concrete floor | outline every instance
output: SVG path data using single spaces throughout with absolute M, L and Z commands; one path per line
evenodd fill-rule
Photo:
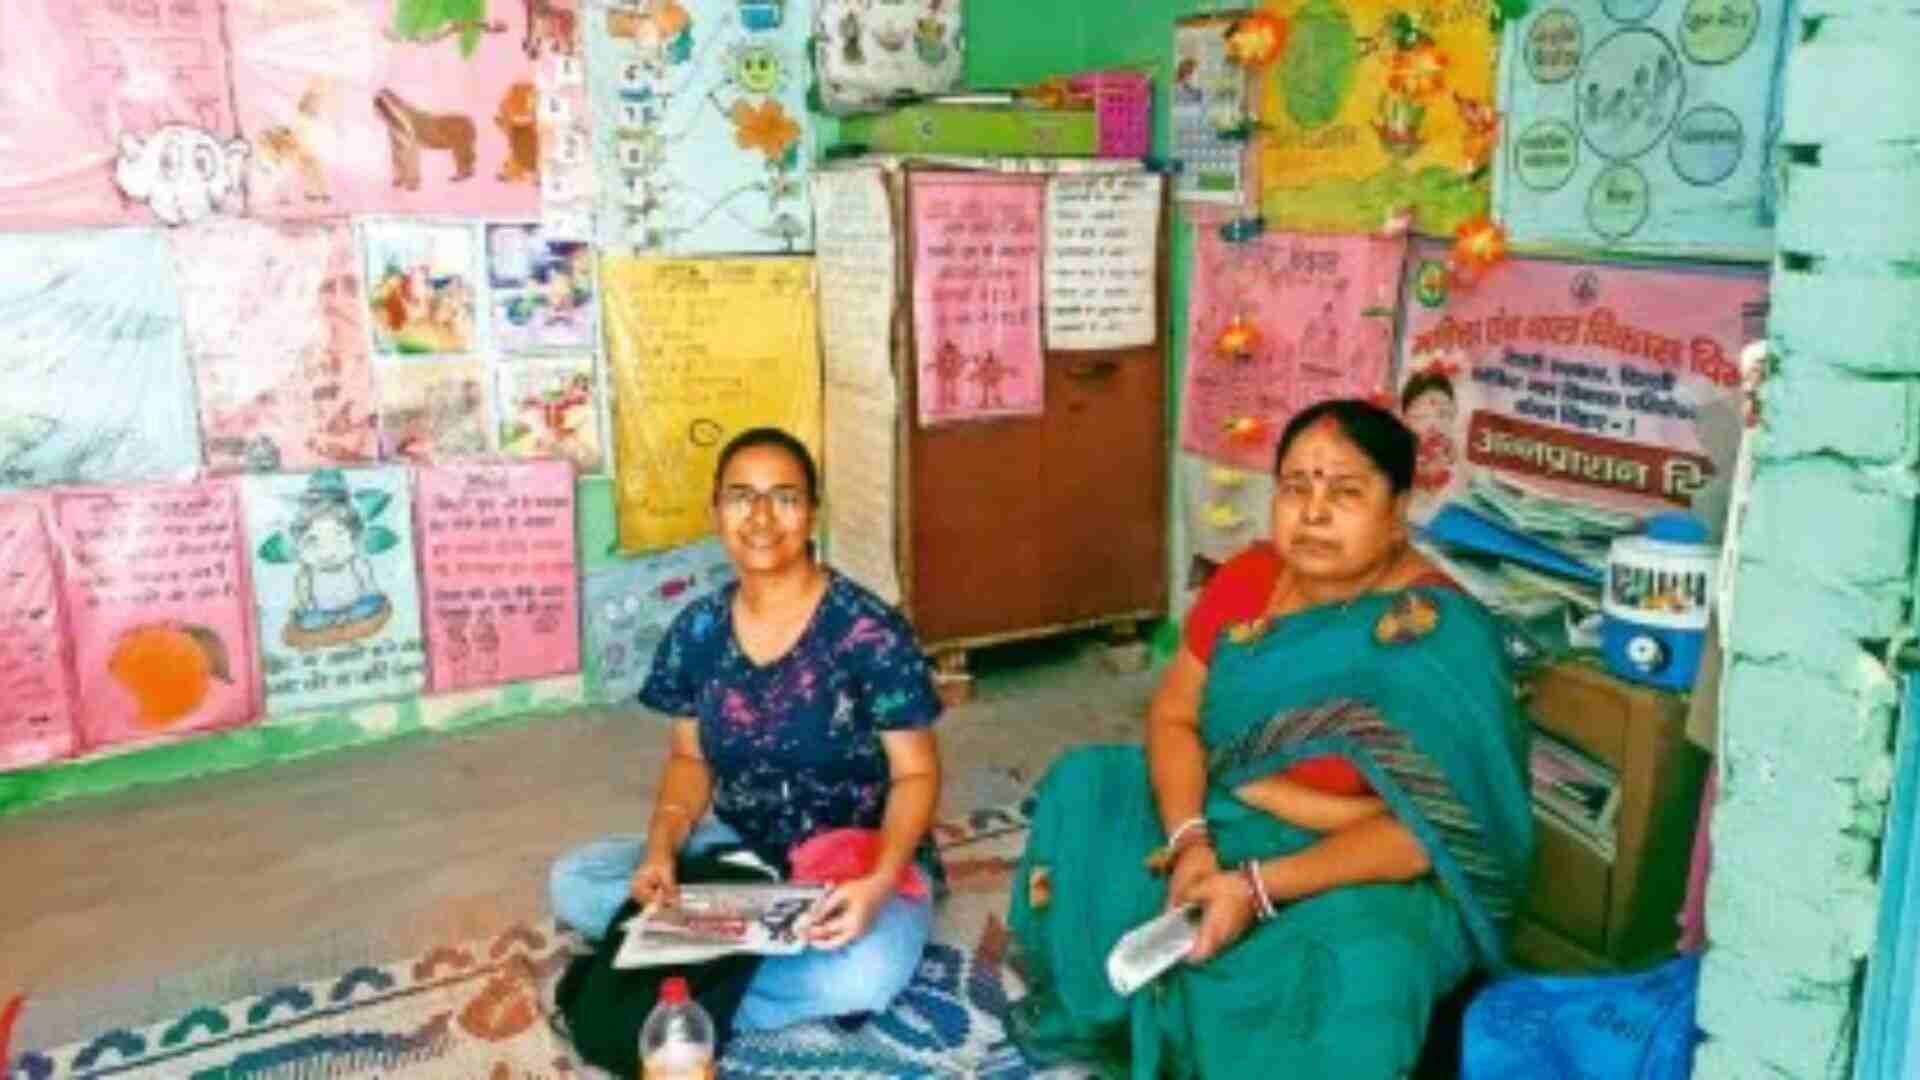
M 109 1028 L 167 1020 L 201 1002 L 231 1000 L 292 982 L 327 977 L 359 963 L 404 959 L 439 944 L 489 935 L 516 921 L 545 918 L 545 867 L 557 851 L 605 833 L 642 830 L 667 743 L 660 717 L 637 710 L 597 709 L 458 736 L 421 739 L 47 808 L 0 821 L 0 999 L 17 990 L 29 994 L 15 1048 L 56 1046 Z M 1137 741 L 1153 676 L 1109 674 L 1098 662 L 1100 649 L 1080 638 L 978 655 L 976 700 L 949 712 L 939 728 L 947 777 L 943 809 L 960 812 L 1005 789 L 1008 769 L 1033 779 L 1062 748 L 1086 741 Z

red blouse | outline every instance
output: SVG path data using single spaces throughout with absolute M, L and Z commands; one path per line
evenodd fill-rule
M 1229 626 L 1259 618 L 1266 612 L 1283 565 L 1271 542 L 1257 542 L 1227 562 L 1212 576 L 1186 618 L 1184 645 L 1203 664 L 1209 663 L 1219 636 Z M 1326 755 L 1300 761 L 1286 771 L 1286 778 L 1324 793 L 1353 796 L 1368 795 L 1372 791 L 1360 771 L 1342 756 Z M 1457 587 L 1450 579 L 1434 571 L 1414 580 L 1413 586 Z

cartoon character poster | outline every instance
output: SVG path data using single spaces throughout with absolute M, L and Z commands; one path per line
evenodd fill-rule
M 365 312 L 352 234 L 344 224 L 279 224 L 234 220 L 169 233 L 181 285 L 188 348 L 195 373 L 206 462 L 215 471 L 276 471 L 371 461 L 377 451 L 372 376 L 366 344 Z
M 247 185 L 251 213 L 274 218 L 311 218 L 353 213 L 533 214 L 539 210 L 539 129 L 535 61 L 545 51 L 566 45 L 542 0 L 227 0 L 227 30 L 232 49 L 234 94 L 249 144 Z
M 75 697 L 57 581 L 54 549 L 50 541 L 42 501 L 29 497 L 0 498 L 0 772 L 40 764 L 69 756 L 77 747 Z
M 201 455 L 194 408 L 195 391 L 185 349 L 177 285 L 165 238 L 158 230 L 133 228 L 0 236 L 0 380 L 0 488 L 186 478 L 198 468 Z
M 1693 508 L 1733 466 L 1733 448 L 1709 437 L 1708 419 L 1718 412 L 1738 409 L 1741 349 L 1764 334 L 1767 282 L 1764 273 L 1703 269 L 1674 270 L 1508 259 L 1467 290 L 1452 284 L 1440 245 L 1421 245 L 1408 284 L 1397 405 L 1419 439 L 1412 514 L 1422 522 L 1468 490 L 1477 473 L 1511 477 L 1549 495 L 1636 514 Z
M 553 239 L 538 224 L 494 223 L 485 228 L 492 336 L 496 351 L 514 353 L 550 350 L 592 350 L 597 328 L 593 251 L 585 241 Z
M 247 572 L 235 489 L 225 480 L 127 488 L 62 490 L 51 496 L 61 571 L 61 597 L 73 643 L 79 707 L 78 722 L 85 747 L 92 748 L 243 724 L 257 716 L 258 691 L 251 623 L 247 611 Z
M 1268 226 L 1306 232 L 1374 232 L 1409 209 L 1413 228 L 1441 236 L 1488 211 L 1491 161 L 1499 138 L 1494 101 L 1494 0 L 1466 0 L 1448 5 L 1400 0 L 1267 0 L 1266 10 L 1287 20 L 1288 34 L 1277 60 L 1263 72 L 1258 94 L 1260 205 Z
M 1241 244 L 1223 240 L 1211 219 L 1201 218 L 1196 225 L 1193 283 L 1188 312 L 1189 353 L 1182 404 L 1182 447 L 1217 462 L 1263 473 L 1272 471 L 1274 449 L 1287 419 L 1302 408 L 1330 397 L 1382 397 L 1389 389 L 1395 297 L 1406 249 L 1406 241 L 1375 236 L 1319 236 L 1272 232 Z
M 252 582 L 267 713 L 274 716 L 417 692 L 426 682 L 414 559 L 411 492 L 405 468 L 376 468 L 246 477 L 239 482 L 251 551 Z
M 812 230 L 805 137 L 808 21 L 801 5 L 759 0 L 607 0 L 584 11 L 597 179 L 596 225 L 603 245 L 671 255 L 809 251 Z
M 605 466 L 601 430 L 602 400 L 596 379 L 594 358 L 591 353 L 572 356 L 514 358 L 501 364 L 496 371 L 499 393 L 496 408 L 500 425 L 500 451 L 515 458 L 563 458 L 581 472 L 598 472 Z
M 1501 76 L 1501 110 L 1508 119 L 1507 145 L 1495 173 L 1495 204 L 1515 246 L 1766 260 L 1773 250 L 1770 205 L 1788 0 L 1733 0 L 1665 5 L 1615 0 L 1578 0 L 1539 7 L 1508 25 Z
M 418 463 L 484 455 L 492 449 L 489 373 L 485 362 L 470 358 L 383 358 L 376 364 L 375 377 L 379 405 L 381 459 Z
M 653 662 L 655 651 L 675 617 L 693 600 L 733 581 L 734 569 L 719 539 L 709 539 L 678 548 L 608 564 L 588 571 L 583 578 L 584 663 L 593 700 L 608 704 L 634 701 Z
M 574 542 L 574 481 L 571 469 L 561 461 L 428 467 L 419 471 L 418 527 L 420 535 L 424 624 L 429 644 L 430 689 L 442 693 L 579 671 L 579 587 Z
M 464 354 L 478 349 L 478 311 L 481 262 L 475 230 L 467 225 L 377 220 L 360 225 L 365 256 L 367 296 L 374 348 L 381 353 L 422 354 Z
M 0 46 L 0 229 L 140 223 L 187 224 L 242 211 L 248 145 L 236 136 L 219 4 L 208 0 L 129 2 L 122 0 L 19 0 L 6 6 L 6 39 Z

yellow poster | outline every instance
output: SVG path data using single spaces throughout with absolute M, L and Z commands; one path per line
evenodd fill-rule
M 607 325 L 609 374 L 614 387 L 619 538 L 624 551 L 655 551 L 689 543 L 711 532 L 710 499 L 717 457 L 729 438 L 750 427 L 773 426 L 790 431 L 818 455 L 821 442 L 821 382 L 811 259 L 796 258 L 667 259 L 609 256 L 603 260 L 603 316 Z
M 1283 52 L 1263 74 L 1260 96 L 1261 209 L 1268 227 L 1296 231 L 1355 232 L 1379 230 L 1401 211 L 1411 211 L 1413 228 L 1434 235 L 1450 234 L 1461 223 L 1488 210 L 1491 160 L 1497 141 L 1493 69 L 1496 44 L 1489 0 L 1267 0 L 1266 9 L 1288 20 L 1289 31 Z

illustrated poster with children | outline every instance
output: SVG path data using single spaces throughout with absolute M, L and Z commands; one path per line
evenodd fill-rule
M 1702 419 L 1716 411 L 1739 408 L 1741 348 L 1764 333 L 1768 279 L 1763 272 L 1728 269 L 1665 270 L 1514 259 L 1497 265 L 1469 289 L 1453 283 L 1440 245 L 1421 245 L 1408 278 L 1397 406 L 1419 440 L 1412 514 L 1422 522 L 1466 491 L 1477 471 L 1504 474 L 1551 495 L 1638 514 L 1689 508 L 1733 467 L 1732 450 L 1703 440 Z
M 1270 232 L 1247 242 L 1231 243 L 1220 237 L 1215 219 L 1202 218 L 1196 223 L 1192 288 L 1188 307 L 1189 361 L 1186 366 L 1181 447 L 1220 463 L 1270 473 L 1275 447 L 1288 416 L 1315 402 L 1338 397 L 1381 398 L 1388 390 L 1395 297 L 1406 248 L 1405 240 L 1368 236 L 1311 236 Z
M 397 466 L 246 477 L 240 481 L 247 531 L 267 713 L 276 716 L 419 692 L 425 682 L 425 662 L 414 560 L 412 501 L 407 471 Z
M 477 350 L 478 301 L 482 267 L 475 230 L 467 225 L 378 220 L 362 223 L 367 298 L 375 351 L 385 354 L 464 354 Z
M 487 265 L 493 342 L 497 351 L 515 353 L 549 350 L 591 350 L 595 342 L 597 324 L 592 250 L 586 242 L 550 238 L 536 224 L 494 223 L 486 228 Z
M 82 740 L 88 749 L 244 724 L 257 717 L 258 687 L 251 621 L 248 615 L 246 565 L 236 491 L 229 481 L 124 488 L 62 490 L 51 496 L 58 548 L 61 558 L 61 596 L 73 647 Z
M 576 672 L 580 669 L 578 574 L 574 543 L 574 477 L 565 462 L 436 466 L 419 470 L 418 522 L 420 535 L 424 624 L 429 644 L 429 687 L 438 693 Z
M 63 635 L 64 621 L 58 591 L 54 550 L 48 533 L 43 502 L 30 496 L 0 498 L 0 772 L 45 763 L 71 755 L 79 745 L 75 729 L 75 693 Z
M 517 458 L 559 458 L 570 462 L 579 472 L 596 472 L 605 468 L 604 443 L 601 432 L 602 401 L 595 375 L 595 362 L 591 352 L 570 356 L 513 357 L 497 367 L 500 451 Z

